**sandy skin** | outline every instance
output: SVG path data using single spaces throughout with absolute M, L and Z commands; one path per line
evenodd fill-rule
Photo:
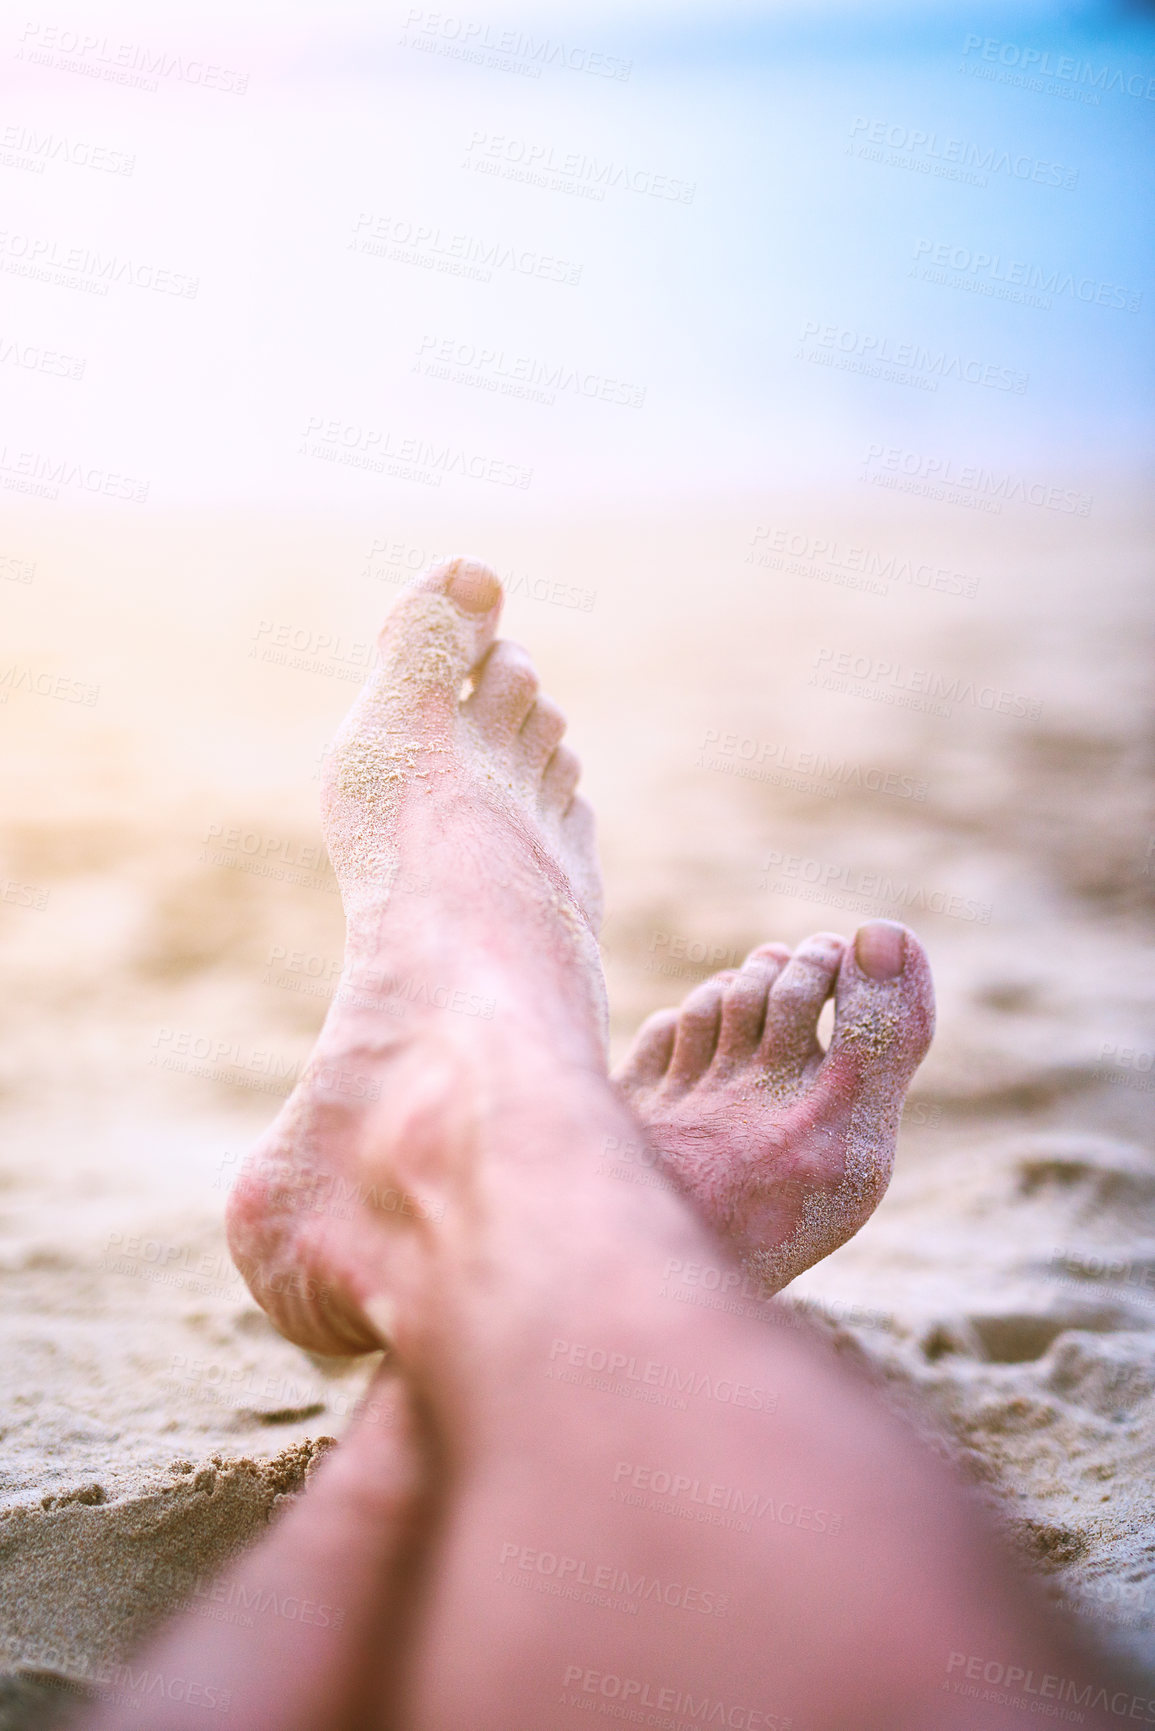
M 759 947 L 739 969 L 714 976 L 691 994 L 678 1012 L 660 1012 L 644 1026 L 616 1080 L 668 1171 L 711 1229 L 732 1246 L 769 1294 L 852 1237 L 879 1204 L 891 1178 L 900 1114 L 909 1082 L 930 1044 L 934 1023 L 933 987 L 925 955 L 914 933 L 892 922 L 876 921 L 862 927 L 851 945 L 833 933 L 817 933 L 791 952 L 778 943 Z M 818 1016 L 831 995 L 836 1006 L 829 1051 L 817 1039 Z
M 348 969 L 310 1071 L 231 1201 L 231 1241 L 256 1293 L 289 1337 L 320 1351 L 355 1351 L 390 1340 L 408 1388 L 417 1455 L 427 1463 L 404 1667 L 390 1644 L 397 1509 L 344 1519 L 337 1460 L 354 1455 L 387 1487 L 398 1433 L 360 1424 L 249 1568 L 314 1553 L 324 1562 L 340 1527 L 357 1580 L 385 1582 L 343 1660 L 360 1678 L 382 1665 L 377 1707 L 316 1723 L 565 1727 L 601 1697 L 651 1699 L 672 1713 L 706 1697 L 749 1726 L 981 1726 L 1017 1723 L 1000 1705 L 957 1699 L 945 1687 L 950 1653 L 1015 1653 L 1017 1663 L 1055 1672 L 1071 1662 L 1056 1631 L 1008 1577 L 949 1480 L 869 1394 L 806 1339 L 765 1321 L 671 1305 L 661 1288 L 670 1258 L 737 1266 L 720 1232 L 753 1264 L 770 1247 L 770 1286 L 854 1231 L 885 1186 L 902 1091 L 930 1033 L 929 976 L 911 935 L 876 926 L 850 948 L 821 937 L 790 960 L 769 948 L 692 997 L 677 1020 L 648 1027 L 616 1088 L 604 1076 L 604 998 L 593 935 L 597 890 L 589 815 L 576 796 L 577 770 L 520 651 L 493 649 L 500 589 L 489 571 L 453 561 L 405 595 L 382 634 L 382 667 L 343 731 L 326 794 L 328 837 L 350 920 Z M 680 1472 L 722 1488 L 754 1486 L 799 1508 L 839 1512 L 838 1543 L 819 1542 L 812 1524 L 768 1522 L 753 1536 L 720 1523 L 690 1523 L 613 1496 L 623 1463 Z M 295 1653 L 277 1677 L 264 1666 L 248 1723 L 303 1727 L 298 1704 L 334 1660 Z M 667 1189 L 621 1185 L 598 1170 L 607 1141 L 645 1134 L 635 1103 L 677 1182 Z M 164 1661 L 208 1677 L 229 1669 L 208 1636 L 174 1635 Z M 330 1174 L 362 1187 L 363 1205 L 338 1219 L 308 1204 Z M 390 983 L 401 976 L 432 988 L 407 1019 L 389 1015 Z M 388 886 L 418 866 L 434 890 L 404 907 Z M 833 989 L 837 1016 L 829 1054 L 813 1038 L 819 1008 Z M 477 1000 L 495 1006 L 490 1018 L 445 1009 Z M 818 1191 L 829 1219 L 816 1228 L 805 1198 Z M 727 1157 L 723 1116 L 742 1130 Z M 197 1722 L 177 1706 L 156 1725 Z M 349 1078 L 380 1083 L 368 1099 Z
M 364 1149 L 363 1134 L 382 1116 L 352 1103 L 359 1088 L 381 1091 L 383 1112 L 411 1113 L 411 1078 L 396 1086 L 408 1039 L 389 1024 L 417 970 L 418 992 L 462 1016 L 497 1003 L 491 975 L 474 975 L 471 993 L 441 940 L 442 965 L 430 969 L 431 934 L 415 945 L 382 936 L 392 883 L 430 870 L 419 836 L 442 813 L 441 852 L 454 831 L 469 891 L 539 932 L 571 977 L 599 1030 L 605 1027 L 605 991 L 595 941 L 603 903 L 592 812 L 577 790 L 581 766 L 563 741 L 565 718 L 543 693 L 525 650 L 495 638 L 501 594 L 487 568 L 460 561 L 430 573 L 404 596 L 381 634 L 381 666 L 352 710 L 330 754 L 323 798 L 326 836 L 350 923 L 345 973 L 312 1065 L 254 1157 L 230 1205 L 233 1253 L 282 1331 L 301 1345 L 328 1352 L 367 1350 L 390 1336 L 390 1297 L 376 1293 L 370 1320 L 364 1288 L 331 1247 L 335 1234 L 314 1203 L 330 1181 L 422 1216 L 443 1206 L 435 1187 L 406 1189 L 402 1177 Z M 740 970 L 717 975 L 692 993 L 681 1009 L 650 1018 L 614 1081 L 663 1164 L 711 1229 L 731 1244 L 770 1294 L 853 1235 L 877 1205 L 889 1182 L 903 1097 L 934 1031 L 933 989 L 927 960 L 914 934 L 888 921 L 864 926 L 854 945 L 821 933 L 791 952 L 774 943 L 755 950 Z M 817 1043 L 817 1016 L 833 993 L 837 1015 L 829 1054 Z M 495 823 L 518 843 L 489 841 Z M 407 906 L 414 927 L 429 910 Z M 464 604 L 447 607 L 447 583 Z

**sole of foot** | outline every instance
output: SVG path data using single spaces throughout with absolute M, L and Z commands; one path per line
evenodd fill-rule
M 391 1333 L 395 1297 L 421 1262 L 429 1237 L 469 1176 L 470 1150 L 488 1079 L 483 1043 L 492 1056 L 529 1034 L 552 1040 L 571 1062 L 604 1068 L 605 997 L 596 937 L 602 901 L 592 811 L 577 793 L 581 765 L 563 741 L 565 717 L 544 694 L 525 649 L 496 637 L 503 591 L 495 574 L 481 563 L 455 558 L 422 575 L 398 600 L 380 632 L 378 662 L 327 754 L 322 796 L 323 829 L 348 920 L 344 972 L 314 1053 L 292 1097 L 247 1161 L 228 1201 L 228 1233 L 234 1259 L 279 1330 L 299 1345 L 328 1355 L 372 1350 Z
M 901 1112 L 908 1084 L 930 1045 L 934 1027 L 934 996 L 929 963 L 914 933 L 892 921 L 874 921 L 860 928 L 853 942 L 819 932 L 793 950 L 775 943 L 753 950 L 740 969 L 721 972 L 691 992 L 679 1010 L 659 1012 L 645 1023 L 615 1081 L 643 1125 L 660 1164 L 720 1237 L 734 1245 L 747 1268 L 773 1293 L 850 1238 L 873 1212 L 889 1185 Z M 816 1032 L 824 1003 L 834 995 L 834 1028 L 827 1051 Z

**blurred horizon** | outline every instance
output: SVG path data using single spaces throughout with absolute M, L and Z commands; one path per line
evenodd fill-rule
M 1068 489 L 1147 474 L 1152 437 L 1152 10 L 1118 5 L 989 7 L 701 6 L 437 11 L 419 6 L 300 5 L 277 12 L 109 7 L 98 25 L 77 7 L 11 29 L 7 50 L 21 78 L 8 103 L 1 249 L 9 345 L 66 357 L 71 373 L 10 363 L 0 423 L 6 489 L 71 462 L 127 479 L 105 509 L 220 504 L 368 509 L 381 498 L 496 514 L 561 505 L 714 499 L 780 487 L 855 493 L 866 452 L 897 449 L 909 473 L 988 464 Z M 382 452 L 422 477 L 373 469 Z M 128 65 L 140 87 L 96 75 Z

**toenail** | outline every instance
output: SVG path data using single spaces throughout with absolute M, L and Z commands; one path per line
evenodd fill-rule
M 451 578 L 447 588 L 447 594 L 463 611 L 476 614 L 482 614 L 492 609 L 496 604 L 501 592 L 498 578 L 486 565 L 475 561 L 460 560 L 454 562 Z
M 860 969 L 870 978 L 881 981 L 895 978 L 902 972 L 905 958 L 905 930 L 900 924 L 887 920 L 875 920 L 859 928 L 855 940 L 855 956 Z

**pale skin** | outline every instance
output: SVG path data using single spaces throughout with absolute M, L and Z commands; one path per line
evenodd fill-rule
M 1084 1662 L 1006 1568 L 948 1475 L 846 1370 L 757 1301 L 735 1313 L 670 1299 L 670 1268 L 711 1267 L 730 1285 L 747 1269 L 771 1292 L 857 1231 L 887 1187 L 902 1096 L 933 1032 L 933 1001 L 927 961 L 912 932 L 875 921 L 850 942 L 822 933 L 793 952 L 770 944 L 645 1027 L 616 1082 L 605 1075 L 604 996 L 594 934 L 600 895 L 590 816 L 558 709 L 541 696 L 524 650 L 495 641 L 501 589 L 486 567 L 455 560 L 427 574 L 399 602 L 381 634 L 381 663 L 333 749 L 325 798 L 326 835 L 350 922 L 346 974 L 307 1075 L 230 1200 L 230 1241 L 257 1297 L 289 1339 L 326 1354 L 390 1345 L 407 1393 L 388 1379 L 300 1502 L 236 1568 L 233 1579 L 279 1582 L 350 1613 L 318 1638 L 274 1618 L 249 1631 L 174 1624 L 145 1655 L 156 1669 L 231 1690 L 236 1723 L 279 1731 L 368 1726 L 553 1731 L 606 1702 L 682 1723 L 705 1697 L 749 1729 L 1019 1725 L 1020 1711 L 951 1692 L 962 1654 L 1071 1677 Z M 681 1516 L 619 1492 L 659 1474 L 707 1488 L 695 1501 L 723 1512 L 734 1492 L 793 1511 L 742 1525 Z M 615 1177 L 605 1152 L 647 1139 L 672 1182 L 638 1186 Z M 203 1709 L 167 1701 L 150 1725 L 205 1724 Z M 816 1041 L 818 1013 L 833 994 L 836 1024 L 828 1053 Z M 339 1181 L 355 1208 L 317 1205 Z M 122 1723 L 111 1704 L 92 1723 Z

